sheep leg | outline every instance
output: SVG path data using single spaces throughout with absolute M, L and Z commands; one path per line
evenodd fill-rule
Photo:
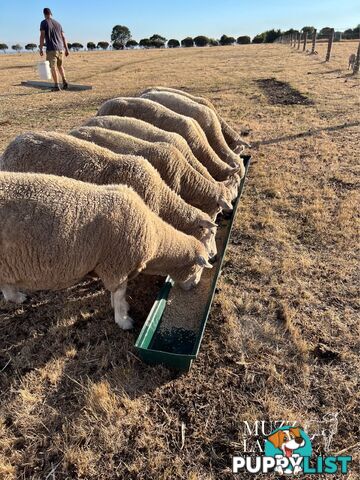
M 20 304 L 24 302 L 26 299 L 26 295 L 18 291 L 15 287 L 6 285 L 1 287 L 1 290 L 3 294 L 6 301 L 8 301 Z
M 114 311 L 115 315 L 115 321 L 123 330 L 127 330 L 133 328 L 133 320 L 128 316 L 128 312 L 129 306 L 127 302 L 125 297 L 127 285 L 127 281 L 125 281 L 116 291 L 112 293 Z

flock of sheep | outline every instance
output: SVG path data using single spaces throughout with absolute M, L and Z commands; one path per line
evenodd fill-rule
M 181 91 L 163 87 L 154 87 L 144 91 L 138 97 L 117 98 L 104 102 L 96 116 L 68 134 L 52 132 L 29 132 L 20 135 L 9 144 L 0 160 L 0 286 L 5 300 L 22 303 L 26 297 L 20 290 L 57 290 L 71 286 L 89 274 L 96 274 L 110 292 L 116 323 L 124 330 L 133 326 L 125 297 L 127 282 L 141 272 L 158 275 L 169 275 L 186 290 L 198 284 L 204 268 L 212 268 L 210 260 L 216 257 L 216 217 L 219 212 L 232 210 L 232 200 L 237 197 L 240 181 L 245 172 L 240 153 L 246 144 L 234 130 L 221 118 L 208 100 Z

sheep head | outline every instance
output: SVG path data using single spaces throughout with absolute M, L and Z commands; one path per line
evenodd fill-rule
M 210 217 L 207 219 L 203 219 L 198 223 L 197 228 L 199 231 L 199 236 L 197 237 L 204 245 L 208 253 L 209 259 L 215 258 L 217 253 L 216 238 L 217 224 L 210 219 Z
M 185 290 L 189 290 L 195 287 L 200 281 L 202 273 L 204 268 L 212 268 L 212 266 L 208 260 L 208 254 L 205 247 L 202 243 L 195 240 L 197 244 L 196 250 L 192 256 L 189 263 L 176 271 L 172 276 L 174 280 L 178 283 L 181 288 Z

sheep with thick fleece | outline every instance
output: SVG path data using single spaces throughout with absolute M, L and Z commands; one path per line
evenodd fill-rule
M 221 188 L 216 184 L 204 178 L 201 174 L 191 167 L 176 147 L 162 142 L 148 142 L 126 134 L 97 127 L 83 127 L 72 130 L 69 134 L 81 139 L 92 142 L 102 147 L 107 148 L 115 153 L 122 154 L 130 154 L 142 156 L 152 164 L 169 187 L 178 194 L 188 203 L 202 210 L 211 215 L 215 214 L 219 208 L 229 211 L 232 210 L 231 200 L 232 196 L 229 190 L 225 187 Z
M 208 171 L 195 156 L 184 138 L 176 133 L 163 130 L 149 123 L 136 118 L 128 117 L 122 117 L 111 115 L 107 116 L 97 116 L 90 119 L 85 122 L 84 126 L 94 126 L 124 133 L 149 142 L 164 142 L 174 146 L 182 153 L 184 157 L 193 168 L 200 173 L 207 179 L 220 185 L 221 190 L 224 186 L 229 189 L 233 200 L 237 195 L 238 179 L 236 175 L 222 182 L 218 182 L 212 177 Z
M 191 99 L 197 103 L 205 106 L 211 109 L 216 115 L 221 125 L 222 132 L 226 141 L 230 147 L 237 151 L 239 150 L 239 146 L 248 147 L 252 146 L 240 138 L 242 137 L 220 116 L 212 102 L 206 98 L 200 96 L 196 96 L 184 91 L 168 87 L 158 86 L 154 86 L 156 87 L 151 87 L 144 91 L 150 90 L 165 91 L 176 93 Z
M 168 108 L 180 114 L 187 116 L 196 120 L 205 133 L 210 145 L 222 160 L 231 165 L 240 165 L 242 169 L 241 171 L 242 177 L 245 173 L 244 167 L 242 158 L 231 150 L 222 133 L 221 126 L 215 113 L 207 107 L 199 104 L 189 98 L 173 92 L 148 90 L 141 94 L 141 98 L 146 98 L 155 101 Z
M 44 173 L 70 177 L 82 181 L 99 184 L 125 184 L 133 188 L 151 209 L 163 219 L 179 230 L 196 237 L 205 244 L 210 256 L 216 256 L 215 229 L 215 224 L 207 214 L 189 205 L 167 186 L 155 169 L 149 162 L 140 156 L 120 155 L 86 141 L 65 134 L 50 132 L 30 132 L 19 135 L 8 145 L 0 160 L 0 171 Z
M 178 133 L 185 139 L 196 157 L 207 169 L 212 176 L 217 180 L 225 180 L 240 170 L 240 167 L 231 167 L 220 159 L 209 144 L 205 134 L 197 122 L 189 117 L 179 114 L 163 106 L 156 102 L 143 98 L 121 97 L 109 100 L 102 104 L 97 113 L 98 116 L 109 115 L 128 116 L 137 118 L 150 123 L 164 130 Z
M 57 290 L 70 287 L 89 273 L 95 273 L 111 293 L 116 323 L 123 329 L 132 328 L 132 320 L 128 315 L 128 306 L 125 296 L 128 278 L 133 278 L 141 272 L 158 275 L 169 275 L 187 290 L 199 282 L 203 267 L 211 267 L 207 260 L 207 253 L 203 244 L 193 237 L 180 232 L 162 220 L 148 208 L 138 194 L 126 186 L 98 186 L 63 177 L 41 174 L 0 172 L 0 287 L 6 300 L 20 302 L 26 298 L 19 290 Z
M 206 178 L 210 180 L 214 180 L 207 170 L 195 156 L 184 138 L 180 135 L 176 133 L 163 130 L 149 123 L 136 118 L 128 117 L 121 117 L 111 115 L 107 116 L 98 116 L 91 118 L 85 122 L 84 126 L 95 126 L 117 131 L 151 142 L 166 142 L 176 147 L 184 156 L 190 165 L 194 168 Z

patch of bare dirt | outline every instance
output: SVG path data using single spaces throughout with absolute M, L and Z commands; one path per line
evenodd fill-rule
M 256 79 L 256 84 L 260 87 L 265 94 L 270 104 L 287 105 L 312 105 L 315 103 L 313 101 L 293 87 L 286 82 L 280 81 L 274 78 Z

